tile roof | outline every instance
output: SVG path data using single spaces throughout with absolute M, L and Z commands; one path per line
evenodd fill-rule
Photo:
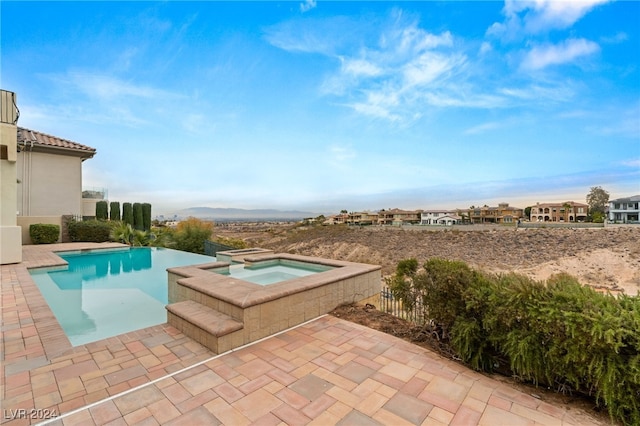
M 96 153 L 96 149 L 85 145 L 36 131 L 20 127 L 18 127 L 17 134 L 17 139 L 18 145 L 29 145 L 33 142 L 34 146 L 48 147 L 76 151 L 83 154 L 83 158 L 91 158 Z
M 640 195 L 633 195 L 635 196 L 621 198 L 610 200 L 609 203 L 618 202 L 631 202 L 640 201 Z

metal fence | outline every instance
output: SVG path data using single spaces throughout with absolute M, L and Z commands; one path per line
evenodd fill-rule
M 418 298 L 413 309 L 409 310 L 405 308 L 401 300 L 394 297 L 392 293 L 388 287 L 384 287 L 380 293 L 380 311 L 388 313 L 416 324 L 422 324 L 424 321 L 424 308 L 420 299 Z
M 206 240 L 205 243 L 205 254 L 211 256 L 216 256 L 217 252 L 222 251 L 233 250 L 236 248 L 234 247 L 218 243 L 212 241 Z

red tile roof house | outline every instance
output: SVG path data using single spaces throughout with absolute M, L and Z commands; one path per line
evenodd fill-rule
M 83 162 L 95 155 L 96 149 L 82 144 L 29 129 L 17 127 L 17 222 L 22 228 L 22 244 L 30 244 L 29 225 L 35 223 L 54 223 L 62 226 L 62 216 L 95 216 L 95 199 L 85 207 L 83 199 L 82 170 Z

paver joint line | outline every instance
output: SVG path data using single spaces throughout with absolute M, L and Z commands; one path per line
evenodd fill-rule
M 36 426 L 41 426 L 56 423 L 67 417 L 83 411 L 88 410 L 101 404 L 129 394 L 144 388 L 155 384 L 165 379 L 170 378 L 179 374 L 200 366 L 228 354 L 239 351 L 243 349 L 257 344 L 263 341 L 303 326 L 328 315 L 325 314 L 272 335 L 233 349 L 223 353 L 215 355 L 190 366 L 153 380 L 148 382 L 115 394 L 109 397 L 65 413 L 59 415 L 59 416 L 36 424 Z

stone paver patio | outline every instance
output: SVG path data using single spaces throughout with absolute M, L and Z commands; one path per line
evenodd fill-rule
M 425 349 L 377 331 L 330 316 L 323 316 L 297 327 L 227 353 L 216 355 L 166 324 L 77 347 L 71 346 L 28 273 L 27 267 L 50 265 L 60 260 L 51 251 L 71 245 L 24 246 L 24 262 L 14 265 L 2 265 L 2 343 L 0 381 L 2 424 L 19 425 L 43 422 L 59 425 L 93 424 L 100 425 L 166 424 L 171 425 L 317 424 L 400 425 L 406 424 L 449 425 L 600 425 L 604 423 L 582 413 L 555 406 L 443 358 Z M 73 248 L 104 247 L 108 245 L 76 244 Z

